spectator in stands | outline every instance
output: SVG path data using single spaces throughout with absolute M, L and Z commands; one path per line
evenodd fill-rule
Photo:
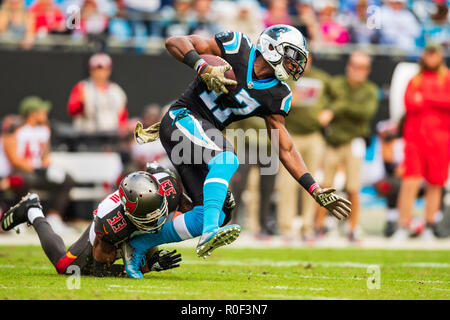
M 194 0 L 193 9 L 195 16 L 195 21 L 192 26 L 189 32 L 190 34 L 194 34 L 201 35 L 206 37 L 211 36 L 221 31 L 216 23 L 217 19 L 211 9 L 211 4 L 212 0 Z
M 436 222 L 436 216 L 441 206 L 442 188 L 447 180 L 450 161 L 449 147 L 450 143 L 450 73 L 445 64 L 441 45 L 429 44 L 424 51 L 420 63 L 420 72 L 409 81 L 405 94 L 405 121 L 403 137 L 405 143 L 404 154 L 404 173 L 398 201 L 398 206 L 400 214 L 399 228 L 393 237 L 398 240 L 402 240 L 408 237 L 412 211 L 416 197 L 423 178 L 426 183 L 425 199 L 426 203 L 425 212 L 426 228 L 422 236 L 426 239 L 431 239 L 440 235 L 439 228 Z
M 61 169 L 51 164 L 50 153 L 50 128 L 47 123 L 48 119 L 47 114 L 51 107 L 50 102 L 43 100 L 36 96 L 30 96 L 23 99 L 20 104 L 19 109 L 20 113 L 24 119 L 24 123 L 5 139 L 3 140 L 5 153 L 15 175 L 21 177 L 23 183 L 15 189 L 19 196 L 23 196 L 31 189 L 37 189 L 40 191 L 48 191 L 51 193 L 50 202 L 50 208 L 48 211 L 47 218 L 52 227 L 59 232 L 64 233 L 68 230 L 62 222 L 62 218 L 69 200 L 69 193 L 74 184 L 74 180 Z
M 388 0 L 386 4 L 381 7 L 380 16 L 381 16 L 380 43 L 383 44 L 389 45 L 407 52 L 413 52 L 416 47 L 416 39 L 421 35 L 421 27 L 418 21 L 415 17 L 412 12 L 405 8 L 405 0 Z
M 21 40 L 22 47 L 28 49 L 34 44 L 34 21 L 32 15 L 26 11 L 23 0 L 7 0 L 0 6 L 0 35 L 11 37 L 18 40 Z
M 450 47 L 450 27 L 448 9 L 447 3 L 441 0 L 436 2 L 435 12 L 430 16 L 430 19 L 425 22 L 424 27 L 424 39 L 427 43 L 430 42 L 437 43 L 445 47 Z
M 127 99 L 126 95 L 120 86 L 110 80 L 112 65 L 112 60 L 110 56 L 104 53 L 96 53 L 89 59 L 90 77 L 76 84 L 71 93 L 67 106 L 69 115 L 74 118 L 74 124 L 75 128 L 81 131 L 90 133 L 103 132 L 117 133 L 119 131 L 126 131 L 128 116 L 126 105 Z
M 313 66 L 312 65 L 312 55 L 310 53 L 305 71 L 301 81 L 299 84 L 292 81 L 289 85 L 291 86 L 293 94 L 290 115 L 286 119 L 286 126 L 294 142 L 311 174 L 314 175 L 319 168 L 325 146 L 318 117 L 319 113 L 328 105 L 328 96 L 327 94 L 330 77 L 327 73 Z M 292 232 L 293 220 L 299 211 L 298 201 L 301 193 L 302 238 L 308 243 L 314 242 L 314 223 L 317 207 L 314 200 L 310 195 L 300 190 L 298 183 L 292 180 L 287 170 L 282 166 L 279 171 L 277 184 L 279 192 L 278 219 L 282 234 L 288 235 Z
M 296 0 L 296 10 L 297 14 L 296 19 L 293 20 L 293 25 L 297 27 L 307 39 L 313 41 L 317 38 L 320 31 L 318 22 L 317 17 L 315 13 L 312 0 Z
M 347 236 L 351 242 L 357 241 L 359 237 L 357 230 L 359 214 L 359 199 L 361 164 L 365 151 L 364 137 L 368 137 L 370 130 L 370 121 L 378 109 L 377 86 L 368 79 L 371 69 L 371 60 L 367 54 L 360 52 L 352 52 L 346 67 L 346 75 L 334 77 L 329 84 L 329 93 L 330 101 L 329 108 L 322 111 L 319 115 L 319 121 L 325 128 L 325 137 L 327 145 L 324 156 L 324 179 L 322 185 L 327 186 L 333 185 L 335 176 L 340 166 L 344 166 L 346 178 L 345 190 L 348 194 L 348 198 L 352 202 L 350 220 L 350 230 Z M 317 223 L 318 228 L 323 230 L 323 219 L 327 210 L 320 208 Z
M 322 0 L 316 4 L 318 13 L 318 17 L 320 26 L 320 38 L 315 40 L 322 43 L 331 44 L 344 44 L 348 43 L 350 39 L 349 34 L 345 27 L 336 20 L 337 4 L 335 0 Z
M 96 35 L 103 34 L 107 30 L 108 24 L 108 18 L 106 14 L 102 13 L 98 10 L 97 4 L 95 0 L 85 0 L 82 7 L 81 11 L 80 32 L 85 35 Z
M 123 0 L 129 21 L 130 21 L 133 32 L 133 36 L 141 37 L 156 36 L 160 36 L 159 25 L 156 20 L 157 16 L 156 17 L 157 12 L 160 8 L 161 4 L 161 0 Z
M 38 37 L 44 36 L 50 33 L 61 33 L 66 31 L 65 18 L 64 14 L 57 6 L 52 3 L 52 0 L 36 0 L 35 4 L 31 4 L 30 11 L 34 18 L 34 28 L 36 33 Z
M 132 35 L 132 30 L 126 16 L 126 13 L 123 1 L 117 1 L 116 13 L 110 20 L 108 28 L 108 32 L 112 39 L 119 42 L 125 42 L 129 40 Z
M 356 14 L 349 16 L 349 22 L 347 27 L 349 31 L 350 39 L 350 43 L 365 44 L 375 44 L 379 43 L 380 34 L 379 33 L 379 29 L 374 25 L 369 25 L 367 8 L 368 10 L 368 0 L 359 0 L 356 6 Z
M 239 0 L 234 3 L 230 3 L 233 7 L 228 14 L 224 14 L 220 16 L 220 21 L 222 22 L 224 30 L 238 30 L 243 33 L 247 35 L 253 43 L 256 43 L 257 39 L 264 28 L 264 25 L 261 18 L 262 15 L 260 6 L 256 0 Z
M 291 25 L 291 20 L 288 9 L 288 0 L 271 0 L 269 3 L 267 12 L 263 18 L 263 21 L 266 28 L 272 25 L 281 24 L 286 24 Z
M 163 8 L 160 13 L 161 19 L 160 23 L 161 27 L 162 36 L 166 38 L 173 36 L 177 36 L 188 35 L 191 29 L 195 22 L 195 17 L 191 10 L 192 4 L 192 0 L 174 0 L 173 6 L 168 5 Z

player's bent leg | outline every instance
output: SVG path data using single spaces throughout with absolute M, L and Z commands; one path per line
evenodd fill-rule
M 171 221 L 165 224 L 159 232 L 143 234 L 133 237 L 129 243 L 133 249 L 128 258 L 124 259 L 125 269 L 129 276 L 135 278 L 142 278 L 143 274 L 140 270 L 145 259 L 145 254 L 149 249 L 159 245 L 174 242 L 178 242 L 196 237 L 202 234 L 203 222 L 203 215 L 204 213 L 203 206 L 195 206 L 192 210 L 178 216 Z M 223 224 L 226 214 L 221 210 L 219 219 L 219 223 Z
M 27 195 L 23 197 L 21 201 L 6 212 L 2 219 L 2 229 L 6 231 L 10 230 L 19 225 L 26 222 L 33 226 L 38 235 L 43 249 L 45 253 L 54 266 L 56 267 L 60 258 L 64 256 L 66 252 L 65 246 L 63 241 L 53 230 L 47 221 L 42 211 L 42 207 L 38 195 L 29 192 Z
M 209 171 L 203 185 L 203 204 L 204 208 L 203 225 L 202 235 L 208 232 L 211 232 L 219 227 L 219 216 L 221 211 L 227 194 L 229 182 L 239 166 L 239 160 L 234 152 L 226 151 L 217 155 L 208 162 Z
M 205 180 L 203 189 L 204 207 L 203 226 L 202 235 L 197 246 L 197 255 L 204 258 L 217 248 L 232 242 L 239 236 L 241 229 L 240 225 L 232 225 L 219 228 L 219 218 L 222 207 L 226 197 L 229 182 L 237 169 L 239 165 L 238 157 L 232 152 L 226 151 L 217 155 L 208 162 L 209 171 Z

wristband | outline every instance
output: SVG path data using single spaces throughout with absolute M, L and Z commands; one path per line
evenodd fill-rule
M 299 182 L 306 191 L 308 191 L 308 193 L 312 194 L 315 189 L 319 188 L 319 186 L 315 181 L 311 175 L 310 173 L 306 173 L 300 177 Z
M 198 74 L 208 65 L 206 61 L 194 50 L 190 50 L 190 51 L 186 53 L 183 59 L 183 63 L 184 63 L 195 70 Z

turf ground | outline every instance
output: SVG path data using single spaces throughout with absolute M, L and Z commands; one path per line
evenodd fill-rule
M 264 299 L 450 299 L 450 251 L 446 250 L 427 251 L 419 250 L 330 249 L 277 248 L 265 249 L 221 248 L 205 261 L 197 259 L 192 248 L 177 248 L 183 255 L 182 267 L 170 271 L 147 274 L 143 280 L 116 278 L 105 278 L 81 277 L 80 289 L 68 290 L 67 283 L 68 277 L 57 274 L 39 246 L 0 246 L 0 299 L 7 299 Z M 373 265 L 378 265 L 380 269 L 379 289 L 368 289 L 368 282 L 371 287 L 377 287 L 376 275 L 367 268 Z

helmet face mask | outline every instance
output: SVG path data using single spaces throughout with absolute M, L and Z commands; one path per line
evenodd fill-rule
M 301 51 L 293 47 L 286 45 L 284 48 L 284 53 L 282 62 L 283 66 L 286 70 L 292 77 L 295 82 L 300 78 L 304 71 L 306 66 L 307 61 L 307 57 L 304 56 Z
M 263 31 L 258 39 L 257 48 L 264 58 L 274 69 L 276 78 L 281 81 L 286 81 L 291 74 L 293 80 L 297 81 L 303 73 L 306 66 L 308 54 L 308 50 L 306 46 L 306 42 L 300 31 L 293 27 L 286 25 L 276 25 L 268 28 Z
M 163 190 L 157 179 L 147 172 L 139 171 L 127 175 L 121 182 L 119 188 L 119 194 L 125 214 L 129 219 L 140 231 L 149 232 L 156 232 L 160 230 L 166 221 L 168 216 L 168 203 Z
M 162 208 L 159 208 L 154 211 L 147 213 L 146 217 L 142 218 L 134 216 L 125 209 L 125 214 L 140 231 L 155 233 L 159 231 L 165 223 L 168 217 L 168 207 L 167 200 L 164 196 L 163 204 Z

